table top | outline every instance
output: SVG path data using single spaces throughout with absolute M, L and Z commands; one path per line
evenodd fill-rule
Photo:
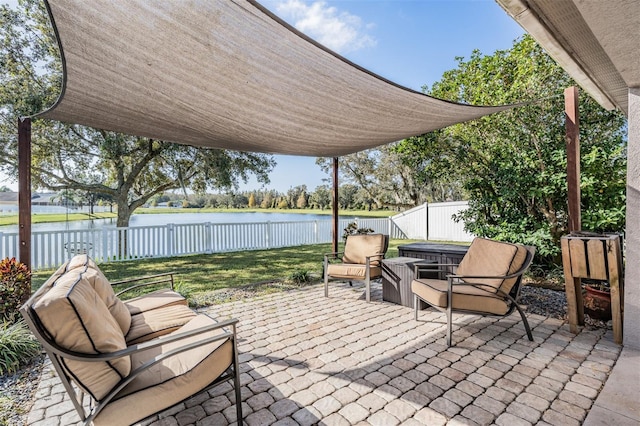
M 437 260 L 429 260 L 421 259 L 413 257 L 396 257 L 394 258 L 383 259 L 383 264 L 407 264 L 411 263 L 416 264 L 437 264 Z
M 468 245 L 463 245 L 439 243 L 414 243 L 403 245 L 398 246 L 398 251 L 416 251 L 420 252 L 443 253 L 450 253 L 463 254 L 467 252 L 469 247 Z

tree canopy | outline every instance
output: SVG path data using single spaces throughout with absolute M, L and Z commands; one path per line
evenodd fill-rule
M 550 262 L 559 260 L 559 240 L 567 231 L 567 197 L 566 152 L 563 90 L 576 84 L 542 49 L 530 36 L 515 41 L 511 50 L 499 51 L 488 57 L 475 50 L 469 59 L 458 58 L 458 68 L 447 72 L 428 92 L 431 96 L 458 102 L 489 105 L 514 103 L 525 100 L 537 100 L 527 105 L 448 128 L 436 134 L 425 135 L 401 142 L 398 149 L 426 158 L 435 150 L 439 154 L 432 158 L 438 171 L 435 176 L 447 175 L 459 182 L 469 203 L 469 209 L 460 215 L 467 230 L 477 235 L 536 245 L 541 258 Z M 626 166 L 626 120 L 620 112 L 603 110 L 588 94 L 581 93 L 579 99 L 581 160 L 582 223 L 584 231 L 619 232 L 624 231 Z

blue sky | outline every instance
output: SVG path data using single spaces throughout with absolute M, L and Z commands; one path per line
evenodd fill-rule
M 510 49 L 515 39 L 523 35 L 524 31 L 510 18 L 494 0 L 260 0 L 263 5 L 299 30 L 355 63 L 381 76 L 411 89 L 420 91 L 424 85 L 430 86 L 439 79 L 445 71 L 456 68 L 457 64 L 455 58 L 460 56 L 467 59 L 475 48 L 486 54 L 491 54 L 497 50 Z M 328 177 L 315 163 L 315 157 L 275 156 L 277 164 L 270 176 L 271 182 L 267 187 L 283 192 L 294 186 L 305 184 L 312 191 Z M 254 179 L 247 184 L 241 185 L 240 190 L 253 190 L 262 187 Z M 18 183 L 7 181 L 0 175 L 0 184 L 16 188 Z M 8 4 L 15 5 L 16 0 L 9 0 Z
M 327 0 L 323 1 L 303 0 L 261 0 L 264 6 L 301 31 L 355 63 L 381 76 L 411 89 L 421 91 L 424 85 L 430 86 L 441 78 L 444 72 L 457 67 L 456 57 L 461 56 L 468 59 L 475 48 L 485 54 L 492 54 L 497 50 L 509 49 L 513 45 L 513 41 L 525 33 L 520 26 L 508 16 L 494 0 Z M 284 192 L 294 186 L 305 184 L 311 191 L 329 177 L 315 164 L 315 157 L 275 156 L 277 164 L 270 176 L 271 182 L 268 187 Z M 261 186 L 253 181 L 240 189 L 257 189 Z

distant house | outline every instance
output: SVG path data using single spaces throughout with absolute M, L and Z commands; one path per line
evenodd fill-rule
M 56 197 L 58 194 L 53 192 L 49 193 L 41 193 L 33 192 L 31 201 L 32 205 L 39 205 L 44 206 L 59 205 L 59 202 L 53 202 L 52 199 Z M 10 192 L 0 192 L 0 204 L 9 205 L 17 205 L 18 201 L 18 192 L 8 191 Z
M 0 204 L 17 204 L 18 200 L 18 193 L 9 191 L 10 192 L 0 192 Z

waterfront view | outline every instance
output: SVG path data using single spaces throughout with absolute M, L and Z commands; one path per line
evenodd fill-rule
M 129 225 L 130 227 L 149 226 L 155 226 L 171 224 L 188 224 L 215 223 L 219 224 L 230 223 L 252 223 L 327 220 L 331 219 L 330 215 L 318 214 L 254 212 L 222 212 L 190 213 L 170 213 L 136 214 L 132 215 Z M 76 221 L 69 221 L 46 223 L 32 223 L 32 231 L 70 231 L 100 229 L 104 227 L 116 227 L 116 217 L 113 218 Z M 18 232 L 18 225 L 0 226 L 0 232 Z M 354 216 L 340 216 L 341 219 L 354 219 Z

